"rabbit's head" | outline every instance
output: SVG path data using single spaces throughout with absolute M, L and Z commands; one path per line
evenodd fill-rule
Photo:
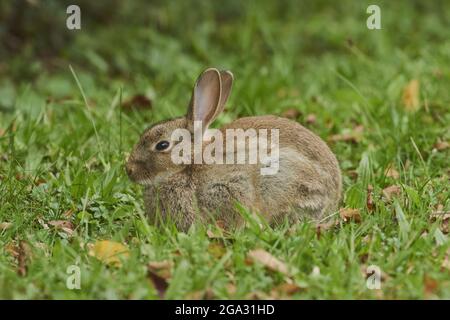
M 181 141 L 173 140 L 172 133 L 177 129 L 185 129 L 190 132 L 193 142 L 194 130 L 194 121 L 201 121 L 203 133 L 223 110 L 226 101 L 230 93 L 232 85 L 233 77 L 232 73 L 228 71 L 220 71 L 214 68 L 209 68 L 200 75 L 195 84 L 186 117 L 168 120 L 160 122 L 145 130 L 139 141 L 135 146 L 126 164 L 126 171 L 132 181 L 144 185 L 157 183 L 166 179 L 172 175 L 185 169 L 190 164 L 177 164 L 172 161 L 171 152 L 174 146 Z

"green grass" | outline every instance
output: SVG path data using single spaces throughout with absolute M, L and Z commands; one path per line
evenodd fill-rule
M 273 289 L 288 281 L 285 276 L 245 259 L 250 250 L 261 247 L 297 270 L 289 278 L 301 289 L 288 297 L 301 299 L 350 298 L 450 298 L 450 270 L 442 266 L 449 249 L 448 235 L 440 231 L 441 223 L 430 219 L 430 214 L 438 209 L 449 212 L 449 150 L 435 150 L 435 142 L 450 140 L 450 46 L 449 31 L 450 7 L 448 3 L 380 2 L 382 13 L 382 30 L 370 31 L 366 27 L 368 1 L 310 2 L 300 4 L 293 2 L 235 1 L 223 7 L 181 1 L 170 5 L 154 4 L 148 12 L 150 23 L 140 25 L 129 19 L 120 20 L 112 27 L 83 28 L 52 61 L 37 59 L 28 50 L 10 59 L 0 78 L 0 223 L 9 222 L 12 226 L 0 232 L 0 298 L 89 299 L 156 299 L 158 295 L 147 273 L 148 262 L 168 260 L 173 263 L 166 298 L 206 297 L 232 298 L 273 297 Z M 188 103 L 191 87 L 198 74 L 207 66 L 231 69 L 235 75 L 235 84 L 226 113 L 217 120 L 217 126 L 243 115 L 280 114 L 289 109 L 301 111 L 298 120 L 326 140 L 361 125 L 365 128 L 357 143 L 342 141 L 329 144 L 340 161 L 344 183 L 343 207 L 359 208 L 362 222 L 339 223 L 338 227 L 317 234 L 315 223 L 269 228 L 250 227 L 233 231 L 224 239 L 209 239 L 207 229 L 217 232 L 214 226 L 195 225 L 186 235 L 169 226 L 159 230 L 145 221 L 141 189 L 129 181 L 124 171 L 124 160 L 143 129 L 153 122 L 183 114 Z M 88 245 L 98 240 L 112 240 L 128 245 L 131 255 L 118 267 L 108 266 L 89 255 Z M 407 113 L 402 104 L 402 89 L 412 79 L 420 80 L 420 110 Z M 125 113 L 119 104 L 136 94 L 145 94 L 152 99 L 153 108 Z M 379 265 L 384 275 L 381 290 L 368 290 L 362 270 L 370 265 Z M 81 268 L 81 290 L 66 289 L 67 268 L 74 263 Z M 51 220 L 70 220 L 74 227 L 73 236 L 48 225 Z M 382 195 L 382 189 L 395 184 L 401 186 L 401 195 L 389 202 Z M 368 184 L 372 186 L 375 209 L 369 211 L 366 204 Z M 14 252 L 21 241 L 28 244 L 30 252 L 15 257 Z M 386 177 L 385 170 L 391 165 L 397 169 L 400 178 Z M 27 257 L 25 274 L 17 273 L 23 256 Z M 315 123 L 306 124 L 308 114 L 316 115 Z M 310 275 L 318 267 L 321 275 Z

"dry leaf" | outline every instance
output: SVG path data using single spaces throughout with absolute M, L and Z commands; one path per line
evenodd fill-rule
M 320 239 L 322 232 L 329 230 L 335 227 L 339 224 L 337 220 L 331 220 L 326 223 L 321 223 L 316 225 L 316 234 L 318 239 Z
M 72 209 L 70 209 L 66 211 L 63 215 L 64 217 L 69 219 L 70 218 L 71 218 L 74 212 L 74 210 Z
M 434 148 L 439 151 L 442 151 L 450 147 L 450 143 L 446 141 L 443 141 L 439 140 L 434 144 Z
M 434 279 L 430 277 L 427 275 L 425 275 L 424 278 L 424 286 L 425 296 L 427 297 L 434 293 L 438 287 L 438 282 Z
M 403 90 L 403 92 L 402 101 L 406 111 L 413 112 L 418 110 L 420 106 L 420 99 L 419 95 L 420 85 L 418 80 L 417 79 L 413 79 L 407 84 Z
M 450 258 L 449 260 L 450 253 L 450 249 L 448 249 L 445 256 L 443 261 L 441 265 L 441 268 L 445 270 L 445 269 L 450 270 Z
M 362 125 L 358 125 L 350 131 L 345 132 L 341 134 L 337 134 L 330 136 L 328 140 L 331 142 L 336 142 L 340 141 L 347 142 L 357 143 L 362 140 L 364 128 Z
M 237 289 L 235 285 L 236 284 L 230 283 L 229 282 L 226 286 L 226 290 L 229 296 L 234 296 L 236 293 Z
M 154 286 L 157 292 L 160 299 L 164 299 L 164 297 L 168 287 L 168 283 L 166 279 L 162 277 L 150 269 L 148 269 L 148 275 Z
M 440 227 L 441 231 L 445 234 L 448 234 L 449 232 L 450 211 L 434 211 L 430 216 L 431 220 L 433 221 L 440 220 L 441 222 Z
M 12 228 L 12 223 L 8 222 L 3 222 L 1 223 L 0 224 L 0 231 L 6 230 L 10 228 L 11 226 Z
M 282 261 L 278 259 L 263 249 L 257 249 L 250 251 L 247 256 L 253 261 L 261 264 L 270 270 L 273 271 L 279 272 L 287 276 L 290 274 L 287 265 Z
M 390 167 L 386 169 L 384 174 L 385 174 L 386 177 L 390 177 L 394 179 L 399 179 L 400 176 L 398 171 L 392 167 Z
M 18 253 L 18 267 L 17 271 L 20 276 L 26 276 L 28 269 L 28 263 L 31 257 L 31 249 L 29 245 L 25 241 L 21 241 L 19 242 Z
M 121 243 L 105 240 L 95 242 L 91 247 L 88 254 L 95 257 L 101 261 L 107 264 L 117 266 L 121 266 L 121 259 L 129 258 L 129 249 Z
M 305 122 L 308 124 L 315 124 L 317 120 L 316 115 L 314 114 L 308 114 L 305 119 Z
M 344 222 L 351 221 L 353 221 L 357 223 L 360 223 L 362 219 L 361 220 L 361 215 L 359 209 L 346 208 L 342 208 L 339 210 L 339 214 L 341 218 Z
M 383 189 L 382 193 L 386 200 L 389 201 L 393 199 L 395 197 L 400 195 L 401 191 L 401 187 L 397 185 L 393 185 Z
M 373 211 L 375 208 L 375 204 L 373 200 L 373 186 L 369 184 L 367 188 L 367 192 L 366 205 L 369 212 L 373 212 Z
M 122 108 L 127 111 L 138 110 L 151 109 L 152 107 L 152 102 L 149 98 L 142 94 L 137 94 L 126 101 L 122 103 Z
M 157 261 L 149 262 L 147 266 L 148 270 L 152 272 L 165 279 L 170 279 L 171 277 L 171 272 L 173 265 L 172 261 L 168 260 L 164 260 L 162 261 Z
M 19 255 L 19 249 L 15 242 L 12 241 L 5 245 L 5 251 L 15 258 L 17 258 Z
M 52 226 L 57 230 L 61 230 L 68 234 L 69 235 L 73 235 L 74 231 L 74 228 L 73 223 L 67 220 L 53 220 L 48 222 L 49 223 L 47 224 Z
M 293 283 L 283 283 L 273 288 L 270 292 L 269 298 L 275 300 L 284 299 L 288 299 L 293 295 L 299 292 L 304 289 Z
M 294 120 L 298 118 L 299 117 L 301 113 L 297 109 L 291 108 L 286 110 L 282 113 L 282 117 L 284 117 L 290 119 L 294 119 Z

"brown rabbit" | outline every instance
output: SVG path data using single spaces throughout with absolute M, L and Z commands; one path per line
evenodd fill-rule
M 187 143 L 194 144 L 196 130 L 194 124 L 200 122 L 203 128 L 199 135 L 204 134 L 209 126 L 223 110 L 232 87 L 233 77 L 231 72 L 209 68 L 202 73 L 197 80 L 186 116 L 160 122 L 145 130 L 126 163 L 127 172 L 131 180 L 144 186 L 144 199 L 147 213 L 154 223 L 159 222 L 158 215 L 164 220 L 170 217 L 180 230 L 187 230 L 195 220 L 206 221 L 208 217 L 226 222 L 229 227 L 243 222 L 236 208 L 236 201 L 253 212 L 258 212 L 270 222 L 280 221 L 286 217 L 291 220 L 296 221 L 304 217 L 319 218 L 337 208 L 341 192 L 341 174 L 337 160 L 324 141 L 310 131 L 294 121 L 272 115 L 241 118 L 219 129 L 224 137 L 222 150 L 215 150 L 215 155 L 227 157 L 231 152 L 225 147 L 234 137 L 227 138 L 226 133 L 227 129 L 278 130 L 278 171 L 274 174 L 263 175 L 261 169 L 268 165 L 261 161 L 255 164 L 181 163 L 174 162 L 170 152 L 177 147 L 181 140 L 172 138 L 175 130 L 184 129 L 195 136 Z M 203 148 L 212 143 L 204 135 L 200 142 Z M 269 151 L 275 150 L 270 144 Z M 245 150 L 249 150 L 249 146 L 245 145 Z

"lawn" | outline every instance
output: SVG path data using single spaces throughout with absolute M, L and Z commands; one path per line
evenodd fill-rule
M 376 1 L 381 9 L 381 30 L 369 30 L 366 25 L 368 1 L 230 1 L 226 3 L 183 1 L 118 3 L 102 8 L 81 0 L 82 30 L 67 30 L 65 6 L 56 1 L 37 1 L 33 9 L 27 1 L 22 44 L 12 49 L 5 46 L 0 50 L 0 299 L 202 299 L 264 299 L 268 298 L 319 299 L 450 299 L 449 185 L 450 167 L 450 3 L 446 1 Z M 296 120 L 322 137 L 336 154 L 343 173 L 344 191 L 340 211 L 321 220 L 294 225 L 284 224 L 271 228 L 242 211 L 247 226 L 236 230 L 222 230 L 220 220 L 214 225 L 195 225 L 185 234 L 168 224 L 158 229 L 145 220 L 141 187 L 130 183 L 124 169 L 124 161 L 143 130 L 154 122 L 184 114 L 196 76 L 208 65 L 232 70 L 236 82 L 224 114 L 214 123 L 216 127 L 245 115 L 279 114 Z M 373 279 L 369 265 L 381 271 L 380 289 L 369 289 L 366 278 Z M 0 18 L 12 14 L 14 5 L 1 4 Z M 0 19 L 0 36 L 6 33 L 8 19 Z M 75 275 L 79 274 L 80 289 L 71 287 Z M 115 257 L 106 257 L 111 248 L 119 252 Z M 275 259 L 264 261 L 265 254 Z

